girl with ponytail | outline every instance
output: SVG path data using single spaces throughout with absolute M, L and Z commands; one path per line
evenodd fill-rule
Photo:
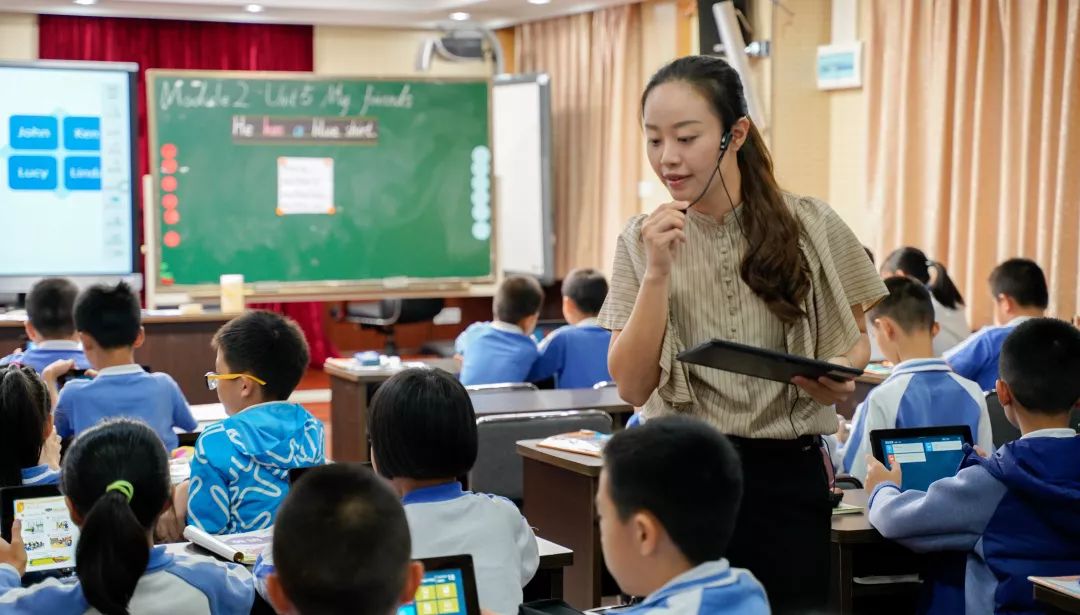
M 832 405 L 854 393 L 854 382 L 799 379 L 784 384 L 679 362 L 678 352 L 714 338 L 862 368 L 870 358 L 864 312 L 888 293 L 855 235 L 825 203 L 785 192 L 779 187 L 765 140 L 749 116 L 740 76 L 729 64 L 715 57 L 697 56 L 677 59 L 654 74 L 642 94 L 642 117 L 649 163 L 668 189 L 673 201 L 631 220 L 618 239 L 612 281 L 598 323 L 613 331 L 608 365 L 623 399 L 642 407 L 645 419 L 670 412 L 702 417 L 731 438 L 742 454 L 744 497 L 728 557 L 733 566 L 747 567 L 765 586 L 775 613 L 823 611 L 828 586 L 830 509 L 819 436 L 835 432 L 838 424 Z
M 60 444 L 53 428 L 49 391 L 43 381 L 31 367 L 12 364 L 0 368 L 0 488 L 23 485 L 57 484 L 59 477 L 58 471 Z
M 929 289 L 935 313 L 935 319 L 941 329 L 933 341 L 933 350 L 936 356 L 941 356 L 948 350 L 958 345 L 972 333 L 964 311 L 964 300 L 956 286 L 950 278 L 944 265 L 939 262 L 930 260 L 925 253 L 917 248 L 906 246 L 895 250 L 886 258 L 881 267 L 881 274 L 883 278 L 898 276 L 909 277 L 925 285 Z M 935 272 L 931 280 L 931 270 Z
M 78 583 L 66 584 L 49 581 L 21 589 L 20 576 L 25 571 L 26 557 L 18 521 L 12 529 L 12 543 L 0 542 L 0 602 L 3 613 L 84 613 L 93 609 L 105 615 L 127 615 L 131 613 L 164 613 L 187 615 L 249 613 L 255 595 L 250 575 L 243 567 L 200 557 L 167 554 L 164 546 L 153 547 L 152 531 L 159 516 L 170 506 L 170 478 L 166 453 L 156 433 L 144 423 L 127 420 L 104 421 L 77 437 L 66 454 L 60 485 L 73 521 L 80 529 L 75 558 Z

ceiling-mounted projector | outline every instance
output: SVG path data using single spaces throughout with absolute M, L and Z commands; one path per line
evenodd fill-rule
M 443 59 L 454 62 L 486 61 L 489 48 L 496 65 L 496 74 L 503 73 L 503 59 L 501 46 L 493 33 L 485 27 L 455 25 L 444 25 L 440 37 L 424 40 L 419 50 L 416 63 L 416 69 L 422 72 L 429 71 L 433 58 L 437 55 Z

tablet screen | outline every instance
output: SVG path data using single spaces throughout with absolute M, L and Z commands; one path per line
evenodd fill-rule
M 463 583 L 463 572 L 459 569 L 426 571 L 420 586 L 417 591 L 414 602 L 399 607 L 397 615 L 428 615 L 459 614 L 464 615 L 468 614 Z
M 28 559 L 26 572 L 30 573 L 70 568 L 74 568 L 75 548 L 78 537 L 78 529 L 71 520 L 62 495 L 14 500 L 14 518 L 22 521 L 22 536 Z
M 902 490 L 914 489 L 926 491 L 931 483 L 941 478 L 955 475 L 965 455 L 963 448 L 964 436 L 957 434 L 927 436 L 882 438 L 881 443 L 885 466 L 891 469 L 894 463 L 900 463 L 902 470 Z

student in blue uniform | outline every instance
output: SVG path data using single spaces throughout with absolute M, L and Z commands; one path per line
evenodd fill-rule
M 895 368 L 884 383 L 874 388 L 857 408 L 854 416 L 851 436 L 842 451 L 844 470 L 862 480 L 866 475 L 865 457 L 870 450 L 870 431 L 881 429 L 958 425 L 968 425 L 976 444 L 989 451 L 993 448 L 991 428 L 984 394 L 976 383 L 957 375 L 944 360 L 935 358 L 932 341 L 939 329 L 930 293 L 922 283 L 907 277 L 895 277 L 884 280 L 890 294 L 867 313 L 882 351 Z
M 22 589 L 19 578 L 25 571 L 27 560 L 19 522 L 12 527 L 12 543 L 0 540 L 0 611 L 6 615 L 107 613 L 168 613 L 172 615 L 236 615 L 249 613 L 255 597 L 250 574 L 241 566 L 204 557 L 167 554 L 165 546 L 153 546 L 152 527 L 169 502 L 170 478 L 167 455 L 154 431 L 141 422 L 114 419 L 87 430 L 74 441 L 65 458 L 61 489 L 66 497 L 71 519 L 80 529 L 75 558 L 77 581 L 67 582 L 51 579 Z
M 422 564 L 410 560 L 411 546 L 408 523 L 401 503 L 387 484 L 360 464 L 332 464 L 306 472 L 286 497 L 275 522 L 273 551 L 277 569 L 266 578 L 269 598 L 278 613 L 333 615 L 392 615 L 400 603 L 412 602 L 423 576 Z
M 22 485 L 56 484 L 59 479 L 58 465 L 60 447 L 53 428 L 49 393 L 44 383 L 34 370 L 28 366 L 11 365 L 0 367 L 0 488 Z
M 462 385 L 444 371 L 425 369 L 411 369 L 396 375 L 381 386 L 372 401 L 368 419 L 373 464 L 377 472 L 388 479 L 402 498 L 412 537 L 412 555 L 415 559 L 468 553 L 473 557 L 481 607 L 497 613 L 516 613 L 523 596 L 522 589 L 534 575 L 539 565 L 539 555 L 534 533 L 515 505 L 508 500 L 491 495 L 464 491 L 457 478 L 468 473 L 475 462 L 478 450 L 476 419 L 470 398 Z
M 562 285 L 563 304 L 562 309 L 564 317 L 569 324 L 554 331 L 539 344 L 539 356 L 529 377 L 530 381 L 543 380 L 554 376 L 557 388 L 588 388 L 598 383 L 612 380 L 607 365 L 608 350 L 611 336 L 611 332 L 598 325 L 596 318 L 607 296 L 608 286 L 603 274 L 593 269 L 576 269 L 569 273 Z
M 526 382 L 538 355 L 537 345 L 530 336 L 535 328 L 544 296 L 542 288 L 535 279 L 525 276 L 510 276 L 501 284 L 494 299 L 494 322 L 474 323 L 456 339 L 455 351 L 462 361 L 460 380 L 465 385 Z
M 288 489 L 288 469 L 325 464 L 325 437 L 323 424 L 300 405 L 287 401 L 305 373 L 309 359 L 307 344 L 299 327 L 291 320 L 269 311 L 251 311 L 226 323 L 214 336 L 213 345 L 217 352 L 214 372 L 207 374 L 207 385 L 216 391 L 229 417 L 207 428 L 198 438 L 187 485 L 187 522 L 213 534 L 229 534 L 269 528 Z M 184 487 L 178 489 L 178 499 L 183 500 Z
M 891 472 L 871 457 L 866 487 L 871 494 L 868 506 L 869 521 L 887 538 L 895 540 L 918 552 L 967 551 L 962 592 L 940 592 L 928 610 L 934 613 L 1043 613 L 1045 608 L 1035 603 L 1029 576 L 1060 576 L 1080 572 L 1080 451 L 1080 438 L 1068 425 L 1071 410 L 1080 398 L 1080 331 L 1066 322 L 1042 318 L 1017 325 L 1001 348 L 1001 378 L 995 386 L 1008 419 L 1021 430 L 1022 438 L 1008 443 L 987 459 L 969 451 L 957 475 L 934 482 L 927 492 L 900 489 L 902 474 L 899 464 Z
M 625 594 L 645 597 L 642 603 L 616 612 L 629 615 L 767 615 L 770 611 L 764 588 L 749 571 L 731 567 L 724 556 L 734 529 L 742 493 L 742 475 L 738 453 L 728 439 L 708 424 L 688 417 L 668 416 L 652 419 L 635 429 L 618 432 L 603 450 L 604 463 L 596 496 L 603 556 L 609 570 Z
M 76 369 L 88 369 L 90 365 L 78 340 L 73 314 L 78 288 L 67 278 L 46 278 L 36 283 L 26 298 L 27 319 L 24 329 L 31 342 L 27 348 L 0 359 L 0 366 L 15 362 L 29 366 L 39 373 L 43 372 L 47 366 L 58 360 L 74 360 Z
M 125 417 L 141 419 L 154 429 L 168 450 L 176 449 L 178 442 L 174 427 L 188 432 L 196 428 L 197 424 L 184 397 L 175 381 L 165 373 L 148 373 L 134 360 L 134 351 L 145 341 L 138 296 L 122 281 L 114 287 L 100 285 L 87 288 L 77 299 L 75 307 L 76 327 L 88 359 L 98 374 L 91 380 L 76 379 L 68 382 L 60 392 L 54 414 L 56 429 L 61 438 L 75 436 L 106 418 Z M 69 360 L 62 364 L 63 368 L 51 372 L 60 374 L 76 367 L 75 362 Z M 50 376 L 45 383 L 55 391 L 56 383 Z
M 993 390 L 998 377 L 999 352 L 1005 339 L 1017 325 L 1033 318 L 1043 317 L 1048 306 L 1048 290 L 1045 277 L 1039 265 L 1029 259 L 1013 258 L 998 265 L 991 273 L 989 282 L 994 301 L 994 326 L 984 327 L 942 356 L 958 374 L 978 383 L 984 391 Z

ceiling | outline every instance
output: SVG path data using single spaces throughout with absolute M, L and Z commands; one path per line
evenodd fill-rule
M 633 0 L 554 0 L 542 5 L 531 4 L 526 0 L 250 0 L 265 8 L 261 13 L 249 13 L 244 9 L 249 2 L 242 0 L 100 0 L 92 6 L 77 5 L 71 0 L 0 0 L 0 11 L 77 15 L 160 18 L 267 23 L 293 23 L 408 28 L 433 28 L 448 21 L 452 12 L 467 12 L 473 21 L 494 28 L 558 16 L 595 10 L 602 7 L 628 3 Z

